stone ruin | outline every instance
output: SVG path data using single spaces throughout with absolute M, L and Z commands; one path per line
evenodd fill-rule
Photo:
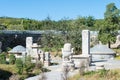
M 120 46 L 120 36 L 119 34 L 116 38 L 116 40 L 115 44 L 111 44 L 111 46 L 109 47 L 114 48 L 119 48 Z
M 69 43 L 65 43 L 63 48 L 62 49 L 62 53 L 63 57 L 62 55 L 63 61 L 66 61 L 71 60 L 71 56 L 73 53 L 73 49 L 71 44 Z
M 73 46 L 69 43 L 65 43 L 63 48 L 62 49 L 62 55 L 63 65 L 62 63 L 63 67 L 63 70 L 66 66 L 67 67 L 71 70 L 75 69 L 74 68 L 74 64 L 72 60 L 73 50 L 74 48 L 71 47 Z
M 26 52 L 28 56 L 29 54 L 32 58 L 32 60 L 33 62 L 40 61 L 45 65 L 43 66 L 47 66 L 46 67 L 50 65 L 50 53 L 48 52 L 43 52 L 40 48 L 41 46 L 36 43 L 33 43 L 33 38 L 31 37 L 27 37 L 26 40 Z
M 62 55 L 63 59 L 63 68 L 67 66 L 69 66 L 67 67 L 73 70 L 74 68 L 78 68 L 82 65 L 80 64 L 84 64 L 85 69 L 87 70 L 91 62 L 90 47 L 90 31 L 88 30 L 83 30 L 82 33 L 82 55 L 73 55 L 73 49 L 71 44 L 69 43 L 65 43 L 63 48 L 62 49 L 62 53 L 63 57 Z

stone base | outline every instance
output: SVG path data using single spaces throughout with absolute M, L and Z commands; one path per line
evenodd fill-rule
M 88 56 L 82 55 L 73 55 L 72 58 L 73 62 L 74 61 L 76 69 L 77 67 L 78 69 L 81 65 L 81 64 L 85 63 L 83 64 L 87 67 L 89 67 L 89 66 L 91 63 L 91 56 L 89 54 Z
M 66 68 L 68 71 L 73 71 L 75 68 L 75 64 L 72 62 L 66 62 L 64 61 L 62 65 L 62 70 L 63 72 Z
M 46 67 L 50 66 L 50 62 L 48 61 L 44 61 L 44 66 Z
M 104 64 L 96 64 L 96 70 L 105 69 L 104 66 Z

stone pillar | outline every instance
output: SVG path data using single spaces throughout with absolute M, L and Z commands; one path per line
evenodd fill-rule
M 83 56 L 86 62 L 86 64 L 85 62 L 86 67 L 90 67 L 88 66 L 90 65 L 92 60 L 90 59 L 92 59 L 90 53 L 90 31 L 88 30 L 83 30 L 82 33 L 82 58 Z
M 27 37 L 26 40 L 26 49 L 27 55 L 31 55 L 32 54 L 32 50 L 33 38 L 31 37 Z
M 44 66 L 47 67 L 50 65 L 50 53 L 49 52 L 45 52 L 45 57 Z
M 40 60 L 43 64 L 45 60 L 45 56 L 44 52 L 41 52 L 40 55 Z
M 88 30 L 83 30 L 82 33 L 82 55 L 87 57 L 88 56 L 90 55 L 90 31 Z
M 40 46 L 36 44 L 38 43 L 33 43 L 32 48 L 33 54 L 32 52 L 32 57 L 36 59 L 37 61 L 39 57 L 39 55 L 38 57 L 39 51 L 38 53 Z

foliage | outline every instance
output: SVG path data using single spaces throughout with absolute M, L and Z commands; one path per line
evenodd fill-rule
M 4 52 L 0 54 L 0 64 L 5 64 L 6 62 L 6 56 Z
M 110 3 L 105 7 L 107 7 L 106 10 L 105 14 L 104 12 L 104 17 L 107 18 L 112 16 L 113 17 L 119 17 L 120 11 L 115 5 L 115 3 Z
M 16 59 L 14 55 L 15 54 L 10 54 L 9 61 L 10 64 L 15 64 Z
M 13 78 L 19 78 L 19 80 L 23 80 L 27 78 L 28 77 L 37 75 L 42 72 L 39 71 L 47 72 L 45 71 L 51 71 L 45 68 L 42 68 L 40 71 L 40 68 L 36 69 L 37 68 L 32 68 L 35 69 L 28 73 L 25 73 L 25 71 L 23 71 L 23 74 L 17 74 L 18 72 L 18 67 L 16 65 L 6 64 L 0 64 L 0 78 L 6 78 L 2 80 L 6 80 L 7 79 L 8 80 L 11 75 L 12 80 Z M 24 70 L 25 70 L 24 66 L 23 69 Z M 13 75 L 13 76 L 12 77 L 12 75 Z M 16 79 L 14 79 L 14 80 L 15 80 Z
M 82 47 L 81 49 L 82 43 L 82 37 L 81 32 L 78 28 L 77 30 L 75 30 L 68 32 L 68 38 L 67 42 L 69 42 L 73 45 L 75 53 L 76 54 L 80 54 L 81 52 Z
M 83 74 L 85 75 L 81 75 L 77 74 L 74 76 L 69 78 L 69 80 L 97 80 L 95 79 L 100 80 L 119 80 L 120 78 L 119 70 L 120 71 L 119 69 L 109 70 L 102 69 L 104 70 L 93 71 L 89 71 L 85 73 Z
M 26 72 L 27 73 L 31 71 L 34 67 L 34 65 L 31 61 L 31 56 L 27 56 L 25 60 L 24 67 L 24 68 Z
M 23 62 L 20 58 L 18 59 L 17 59 L 15 63 L 18 70 L 18 74 L 22 74 L 23 72 Z
M 119 23 L 119 19 L 118 19 L 120 16 L 119 15 L 120 13 L 119 8 L 118 10 L 114 3 L 111 3 L 106 6 L 106 10 L 105 15 L 104 13 L 105 19 L 103 24 L 100 28 L 99 35 L 98 37 L 101 42 L 102 40 L 102 43 L 106 44 L 104 43 L 108 43 L 109 44 L 109 48 L 110 47 L 110 43 L 115 41 L 115 37 L 117 33 L 117 30 L 120 28 Z
M 8 80 L 11 75 L 15 73 L 16 73 L 17 70 L 16 69 L 15 65 L 12 65 L 8 64 L 10 65 L 6 64 L 0 64 L 0 78 L 4 80 Z
M 57 49 L 55 50 L 59 51 L 59 47 L 60 49 L 63 44 L 63 40 L 62 35 L 58 33 L 59 34 L 54 34 L 50 32 L 48 33 L 43 35 L 41 39 L 41 42 L 39 42 L 43 45 L 41 46 L 44 47 L 45 51 L 53 51 L 50 49 Z
M 43 63 L 40 61 L 36 61 L 35 68 L 40 69 L 44 68 L 43 67 Z

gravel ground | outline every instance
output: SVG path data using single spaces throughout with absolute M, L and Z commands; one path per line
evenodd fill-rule
M 46 79 L 44 80 L 64 80 L 62 79 L 63 73 L 61 69 L 62 69 L 61 61 L 62 62 L 60 59 L 59 61 L 55 59 L 55 62 L 59 62 L 59 65 L 56 65 L 50 66 L 47 68 L 51 70 L 51 72 L 47 72 L 44 74 L 46 77 Z M 120 68 L 120 60 L 105 60 L 101 61 L 95 61 L 90 64 L 92 64 L 89 68 L 89 70 L 96 70 L 96 65 L 104 65 L 104 68 L 107 69 L 111 69 Z M 39 80 L 40 75 L 32 77 L 25 79 L 26 80 Z M 78 71 L 79 70 L 74 70 L 73 72 L 69 72 L 69 74 L 67 75 L 71 76 L 75 75 Z

